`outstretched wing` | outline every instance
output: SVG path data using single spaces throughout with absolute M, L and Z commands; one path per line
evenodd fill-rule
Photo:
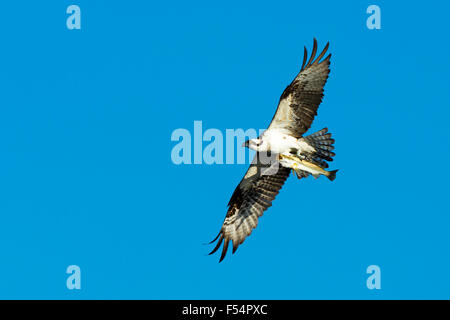
M 218 240 L 217 244 L 210 254 L 215 253 L 220 247 L 223 241 L 223 248 L 219 263 L 223 260 L 227 252 L 230 239 L 232 242 L 234 254 L 238 247 L 249 236 L 258 223 L 258 219 L 271 204 L 279 192 L 290 173 L 290 169 L 283 167 L 277 162 L 271 166 L 260 164 L 258 153 L 244 177 L 235 190 L 228 204 L 228 210 L 220 232 L 217 236 L 211 243 Z
M 280 98 L 277 110 L 268 129 L 279 129 L 286 130 L 286 133 L 295 137 L 299 138 L 309 129 L 318 109 L 323 97 L 324 87 L 328 77 L 331 54 L 321 61 L 329 46 L 328 42 L 325 47 L 318 57 L 314 60 L 317 50 L 317 40 L 314 38 L 313 50 L 310 59 L 306 62 L 308 56 L 306 46 L 304 52 L 303 64 L 299 73 L 290 85 L 285 89 Z

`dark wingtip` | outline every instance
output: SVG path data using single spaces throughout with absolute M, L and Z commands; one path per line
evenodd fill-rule
M 218 238 L 221 234 L 221 232 L 219 232 L 217 236 L 211 241 L 207 243 L 203 243 L 203 245 L 208 245 L 214 243 Z
M 311 65 L 311 64 L 314 60 L 317 50 L 317 42 L 316 38 L 314 38 L 313 43 L 313 47 L 312 51 L 311 56 L 306 66 L 307 67 Z
M 313 63 L 313 64 L 317 64 L 321 62 L 320 61 L 326 53 L 329 47 L 329 41 L 325 46 L 321 53 L 320 54 L 317 58 Z
M 307 55 L 307 49 L 305 45 L 304 50 L 304 54 L 301 70 L 305 69 L 304 68 L 306 63 L 307 57 L 308 53 Z
M 215 247 L 208 255 L 211 255 L 215 253 L 219 248 L 222 243 L 223 239 L 224 239 L 223 234 L 219 239 L 217 245 Z
M 229 243 L 229 239 L 228 239 L 226 240 L 225 241 L 223 247 L 222 253 L 220 258 L 219 263 L 222 262 L 226 255 L 228 248 Z

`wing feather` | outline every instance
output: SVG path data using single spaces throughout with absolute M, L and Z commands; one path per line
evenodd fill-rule
M 317 110 L 323 98 L 324 87 L 330 71 L 329 67 L 330 63 L 331 54 L 321 61 L 328 49 L 330 43 L 327 43 L 323 50 L 315 60 L 317 49 L 317 40 L 314 39 L 313 49 L 310 57 L 307 63 L 307 51 L 305 47 L 302 67 L 299 73 L 289 86 L 285 89 L 280 98 L 277 110 L 268 129 L 281 129 L 293 136 L 299 138 L 309 129 L 314 118 L 317 114 Z
M 258 220 L 272 203 L 290 174 L 290 169 L 281 166 L 272 174 L 263 174 L 263 170 L 268 166 L 260 164 L 258 154 L 244 177 L 233 193 L 229 202 L 227 213 L 219 234 L 211 243 L 217 242 L 210 254 L 215 253 L 223 245 L 219 263 L 225 258 L 230 240 L 232 243 L 232 253 L 235 253 L 238 248 L 258 225 Z M 281 96 L 277 110 L 268 129 L 280 129 L 293 136 L 300 138 L 309 128 L 316 114 L 323 97 L 323 89 L 328 77 L 331 54 L 324 58 L 329 46 L 328 42 L 317 58 L 315 58 L 317 51 L 317 42 L 315 38 L 310 58 L 305 47 L 301 70 L 291 84 L 286 88 Z M 302 171 L 297 173 L 298 178 L 307 177 L 309 173 Z
M 246 239 L 258 225 L 258 218 L 262 216 L 264 212 L 272 203 L 279 191 L 290 174 L 290 169 L 280 166 L 277 171 L 269 175 L 261 173 L 268 166 L 261 164 L 258 160 L 258 154 L 255 159 L 233 194 L 228 205 L 228 210 L 221 229 L 218 236 L 212 242 L 217 241 L 216 245 L 210 254 L 214 253 L 218 250 L 222 243 L 224 243 L 220 259 L 221 262 L 224 258 L 228 249 L 228 244 L 231 239 L 233 248 L 233 253 L 237 250 L 238 246 L 242 244 Z

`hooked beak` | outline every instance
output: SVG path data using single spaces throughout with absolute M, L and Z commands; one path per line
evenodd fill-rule
M 242 147 L 247 147 L 248 149 L 249 145 L 249 140 L 245 141 L 242 145 Z

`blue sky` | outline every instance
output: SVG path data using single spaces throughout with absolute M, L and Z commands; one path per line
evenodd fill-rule
M 450 298 L 449 216 L 448 193 L 449 172 L 445 165 L 450 155 L 447 123 L 449 117 L 448 4 L 441 2 L 334 1 L 250 2 L 179 2 L 44 1 L 11 1 L 2 5 L 0 24 L 2 44 L 0 82 L 1 89 L 0 140 L 0 298 L 55 299 L 365 299 Z M 175 128 L 193 129 L 194 120 L 202 121 L 204 129 L 266 128 L 272 116 L 281 93 L 300 69 L 304 45 L 311 47 L 314 36 L 321 46 L 330 41 L 332 69 L 312 132 L 327 126 L 336 138 L 336 156 L 332 167 L 340 169 L 336 181 L 290 178 L 255 230 L 235 255 L 218 264 L 218 256 L 206 256 L 212 248 L 202 244 L 216 236 L 225 215 L 227 202 L 246 169 L 247 165 L 173 165 L 170 155 L 175 144 L 170 138 Z M 81 6 L 81 30 L 66 29 L 66 8 L 73 3 Z M 67 290 L 65 270 L 70 264 L 81 267 L 81 290 Z M 366 289 L 366 267 L 377 264 L 381 269 L 381 290 Z M 373 3 L 381 7 L 381 30 L 368 30 L 366 8 Z

